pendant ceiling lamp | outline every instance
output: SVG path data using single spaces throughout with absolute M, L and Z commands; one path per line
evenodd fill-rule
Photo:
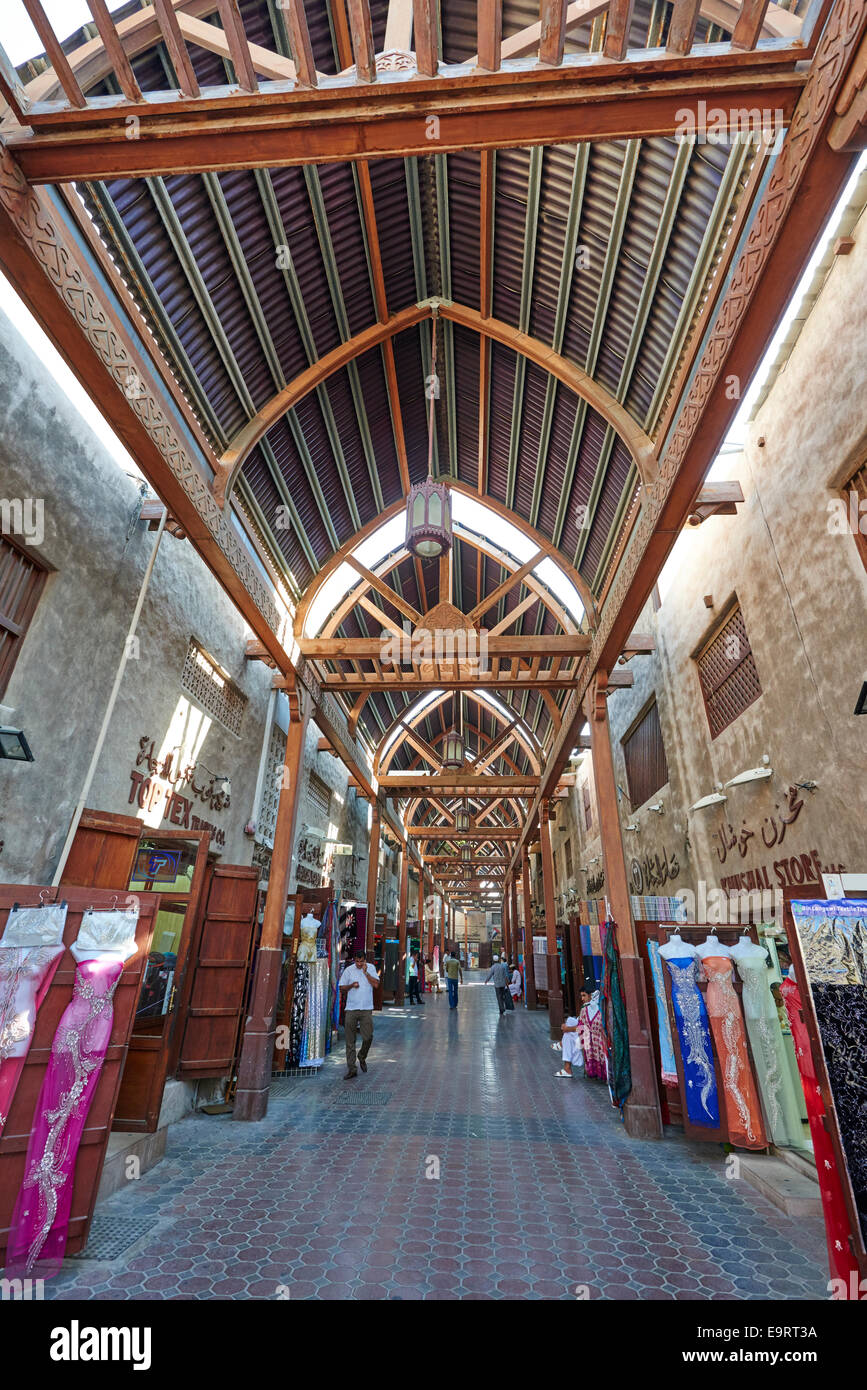
M 468 830 L 470 827 L 470 816 L 465 802 L 463 807 L 457 811 L 455 820 L 457 830 Z
M 471 847 L 468 846 L 461 849 L 460 853 L 462 862 L 471 862 L 473 852 Z
M 452 547 L 453 537 L 450 499 L 447 485 L 433 480 L 434 404 L 437 396 L 436 353 L 436 316 L 432 322 L 431 372 L 429 379 L 429 418 L 428 469 L 425 481 L 410 488 L 407 498 L 406 527 L 406 545 L 409 552 L 421 559 L 437 558 Z

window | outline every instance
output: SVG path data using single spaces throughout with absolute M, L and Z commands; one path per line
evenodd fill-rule
M 867 462 L 864 462 L 856 471 L 842 491 L 842 495 L 847 511 L 847 517 L 863 562 L 867 569 Z
M 585 827 L 588 830 L 592 828 L 592 812 L 589 783 L 585 782 L 582 787 L 582 795 L 584 815 Z
M 569 880 L 573 875 L 573 863 L 571 838 L 567 838 L 564 848 L 566 877 Z
M 713 739 L 732 723 L 762 692 L 740 605 L 736 601 L 714 633 L 695 657 L 711 734 Z
M 668 768 L 661 731 L 657 704 L 655 699 L 622 741 L 630 802 L 634 808 L 644 803 L 668 781 Z
M 308 792 L 313 804 L 326 815 L 330 814 L 332 793 L 327 783 L 317 774 L 311 771 L 309 779 Z
M 47 574 L 46 567 L 22 547 L 0 534 L 0 697 L 4 693 L 22 645 L 28 627 L 40 598 Z
M 239 735 L 246 698 L 240 690 L 219 667 L 195 639 L 191 638 L 181 678 L 181 685 L 207 713 L 224 725 L 230 732 Z

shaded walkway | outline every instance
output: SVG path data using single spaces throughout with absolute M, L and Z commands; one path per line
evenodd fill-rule
M 726 1179 L 723 1150 L 672 1138 L 661 1143 L 629 1141 L 600 1083 L 555 1081 L 545 1013 L 498 1016 L 494 991 L 476 975 L 463 987 L 459 1011 L 450 1014 L 445 995 L 378 1016 L 368 1075 L 344 1083 L 342 1045 L 319 1075 L 277 1082 L 266 1121 L 245 1126 L 225 1117 L 193 1117 L 171 1128 L 164 1162 L 98 1208 L 90 1248 L 112 1239 L 134 1241 L 116 1260 L 69 1260 L 47 1297 L 146 1298 L 574 1298 L 579 1285 L 596 1298 L 828 1298 L 822 1222 L 789 1219 L 738 1180 Z

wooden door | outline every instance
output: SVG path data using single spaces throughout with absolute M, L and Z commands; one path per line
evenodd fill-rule
M 151 889 L 157 902 L 153 939 L 138 1001 L 113 1126 L 114 1130 L 151 1133 L 157 1130 L 170 1057 L 182 1015 L 180 1007 L 197 929 L 207 867 L 210 833 L 173 830 L 145 830 L 129 884 L 133 892 Z
M 152 895 L 140 893 L 135 955 L 125 964 L 114 995 L 111 1039 L 88 1114 L 76 1161 L 66 1254 L 77 1254 L 86 1243 L 102 1169 L 143 973 L 149 952 L 157 903 Z M 33 1127 L 34 1115 L 59 1021 L 72 996 L 77 962 L 68 949 L 62 958 L 37 1018 L 33 1040 L 9 1111 L 8 1120 L 0 1141 L 0 1268 L 4 1263 L 12 1215 L 23 1178 L 29 1137 Z M 45 901 L 68 901 L 68 911 L 63 939 L 67 946 L 77 938 L 83 913 L 87 908 L 108 909 L 117 905 L 118 893 L 85 888 L 66 887 L 41 889 L 31 885 L 0 885 L 0 930 L 14 902 L 29 906 L 39 905 L 41 890 Z
M 232 1072 L 244 1008 L 257 921 L 259 869 L 249 866 L 216 864 L 210 869 L 200 923 L 178 1008 L 180 1020 L 172 1069 L 179 1079 L 220 1078 Z
M 84 809 L 61 880 L 62 885 L 76 885 L 104 889 L 126 890 L 130 882 L 142 833 L 145 828 L 141 820 L 133 817 L 90 809 Z

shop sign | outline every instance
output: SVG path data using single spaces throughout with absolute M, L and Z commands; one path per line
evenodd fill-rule
M 720 878 L 720 885 L 726 891 L 749 891 L 787 887 L 820 882 L 822 873 L 845 872 L 844 866 L 834 864 L 823 866 L 818 848 L 806 852 L 781 856 L 772 861 L 766 861 Z M 714 832 L 716 854 L 721 865 L 738 856 L 743 860 L 759 838 L 767 849 L 782 847 L 789 827 L 799 818 L 804 805 L 797 786 L 790 784 L 784 805 L 775 804 L 774 814 L 765 815 L 757 828 L 743 820 L 740 832 L 728 822 Z
M 667 851 L 664 847 L 661 854 L 646 854 L 643 859 L 633 858 L 631 862 L 631 884 L 633 893 L 638 896 L 651 893 L 654 888 L 661 888 L 677 879 L 680 873 L 680 865 L 675 853 L 669 858 Z
M 131 786 L 128 803 L 150 813 L 160 811 L 162 819 L 179 828 L 195 831 L 209 831 L 216 846 L 225 846 L 225 829 L 194 813 L 194 798 L 213 811 L 221 811 L 230 807 L 230 797 L 213 774 L 207 774 L 200 782 L 198 774 L 198 763 L 176 764 L 173 751 L 160 760 L 155 753 L 155 741 L 148 735 L 140 737 L 138 757 L 130 773 Z M 190 795 L 185 795 L 177 788 L 182 788 Z
M 720 881 L 721 886 L 726 892 L 745 890 L 749 891 L 820 883 L 822 874 L 847 872 L 844 864 L 831 864 L 823 866 L 818 848 L 806 852 L 781 858 L 770 863 L 766 862 L 758 866 L 739 873 L 722 877 Z

